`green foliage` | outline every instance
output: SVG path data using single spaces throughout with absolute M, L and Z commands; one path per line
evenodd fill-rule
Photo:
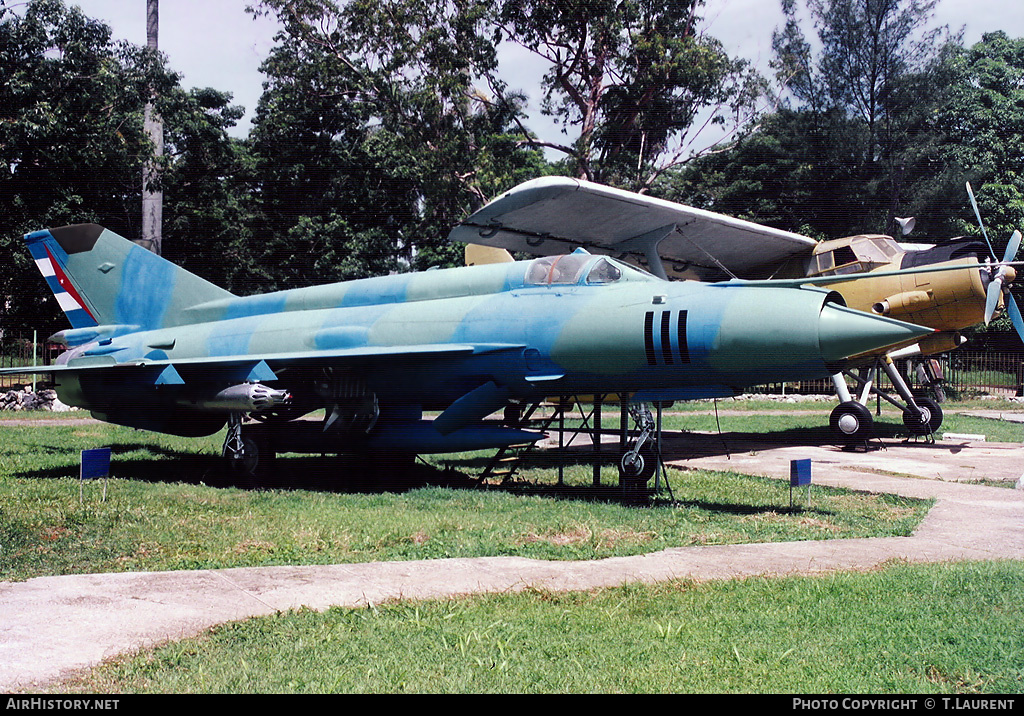
M 457 262 L 460 256 L 446 245 L 447 231 L 469 211 L 519 179 L 540 173 L 542 162 L 539 153 L 521 148 L 508 139 L 515 104 L 493 103 L 474 83 L 474 77 L 489 77 L 496 65 L 495 48 L 480 30 L 486 3 L 425 0 L 392 0 L 388 2 L 264 2 L 264 12 L 276 13 L 285 27 L 263 68 L 270 80 L 257 112 L 251 143 L 256 170 L 255 209 L 267 229 L 253 249 L 253 262 L 266 272 L 264 288 L 278 288 Z
M 975 164 L 999 153 L 998 149 L 967 148 L 977 121 L 968 116 L 979 87 L 989 84 L 965 57 L 989 56 L 989 52 L 966 51 L 942 28 L 928 28 L 935 3 L 930 0 L 884 0 L 868 3 L 851 0 L 808 0 L 808 5 L 821 48 L 815 55 L 798 21 L 796 0 L 783 0 L 786 24 L 773 34 L 774 66 L 788 102 L 728 151 L 702 160 L 658 190 L 683 202 L 693 197 L 702 205 L 825 239 L 863 233 L 898 233 L 895 216 L 916 216 L 916 235 L 926 241 L 977 233 L 966 198 L 963 181 L 971 175 L 964 160 Z M 989 138 L 1007 131 L 1010 137 L 1019 136 L 1010 99 L 1003 104 L 987 100 L 1007 122 L 992 121 Z M 1016 212 L 1012 200 L 998 212 L 1000 218 Z M 1004 59 L 1013 54 L 1004 46 L 992 53 Z M 999 200 L 989 199 L 989 211 Z
M 1001 32 L 986 34 L 981 41 L 969 48 L 958 48 L 946 59 L 952 78 L 948 101 L 941 107 L 936 120 L 945 138 L 938 150 L 953 190 L 962 192 L 964 179 L 971 180 L 990 239 L 1000 257 L 1012 230 L 1024 228 L 1024 178 L 1021 174 L 1020 161 L 1024 145 L 1024 38 L 1013 40 Z M 957 204 L 965 208 L 949 217 L 951 228 L 959 233 L 981 234 L 969 205 L 961 201 Z M 932 193 L 922 192 L 922 199 L 930 210 L 940 211 L 947 194 L 939 189 Z
M 657 0 L 547 2 L 543 0 L 505 0 L 496 12 L 500 38 L 517 43 L 543 58 L 551 65 L 541 80 L 544 93 L 543 113 L 555 116 L 576 138 L 569 144 L 538 143 L 564 152 L 570 159 L 571 172 L 586 179 L 638 190 L 647 189 L 664 170 L 690 159 L 685 139 L 699 111 L 711 110 L 714 123 L 724 123 L 726 114 L 748 116 L 763 89 L 760 78 L 743 60 L 730 59 L 718 41 L 697 31 L 697 12 L 703 1 L 669 2 Z
M 243 107 L 230 104 L 232 95 L 210 88 L 195 88 L 187 91 L 176 84 L 157 97 L 156 108 L 163 120 L 164 136 L 164 156 L 160 183 L 164 191 L 163 226 L 163 257 L 229 290 L 238 288 L 242 277 L 246 243 L 254 230 L 246 201 L 247 180 L 252 171 L 247 149 L 243 143 L 230 137 L 227 133 L 243 115 Z
M 153 158 L 142 124 L 143 108 L 151 98 L 163 123 L 165 149 L 158 182 L 164 197 L 164 253 L 167 258 L 237 293 L 244 294 L 461 262 L 461 249 L 445 241 L 450 227 L 494 196 L 523 181 L 551 172 L 569 172 L 632 188 L 647 188 L 665 167 L 687 158 L 680 148 L 697 112 L 712 106 L 745 112 L 762 87 L 744 64 L 729 58 L 718 41 L 697 32 L 699 1 L 634 0 L 612 3 L 539 3 L 515 0 L 495 4 L 479 0 L 263 0 L 252 12 L 275 15 L 282 27 L 263 69 L 269 79 L 247 141 L 232 140 L 226 133 L 242 115 L 228 94 L 211 88 L 184 90 L 158 53 L 111 40 L 109 27 L 56 0 L 32 0 L 17 11 L 0 6 L 0 67 L 7 82 L 0 90 L 0 150 L 10 171 L 0 176 L 0 256 L 21 270 L 4 275 L 0 295 L 13 297 L 5 325 L 57 329 L 64 323 L 49 297 L 40 290 L 18 236 L 36 229 L 91 220 L 133 239 L 140 231 L 142 166 Z M 579 131 L 562 166 L 549 166 L 526 122 L 524 96 L 500 80 L 498 46 L 505 39 L 550 55 L 546 107 Z
M 817 113 L 781 109 L 763 120 L 758 130 L 743 138 L 728 151 L 702 158 L 686 169 L 668 177 L 655 188 L 659 195 L 718 212 L 821 238 L 831 238 L 876 229 L 864 170 L 857 157 L 868 140 L 862 126 L 836 110 Z
M 142 163 L 153 155 L 143 128 L 143 108 L 153 93 L 165 128 L 164 187 L 166 256 L 213 280 L 230 284 L 230 248 L 244 225 L 239 199 L 230 181 L 245 163 L 240 145 L 225 134 L 243 113 L 241 108 L 229 105 L 230 95 L 210 89 L 183 90 L 162 59 L 146 49 L 112 40 L 110 27 L 57 0 L 31 0 L 24 9 L 0 8 L 0 127 L 0 241 L 0 263 L 17 269 L 0 274 L 0 296 L 10 297 L 3 324 L 12 328 L 59 329 L 65 320 L 44 290 L 20 239 L 23 234 L 37 229 L 92 221 L 132 239 L 140 232 Z
M 963 185 L 971 180 L 995 251 L 1000 257 L 1012 232 L 1024 225 L 1024 188 L 1017 164 L 1024 149 L 1024 40 L 1011 40 L 1002 33 L 992 33 L 971 48 L 963 48 L 939 29 L 926 29 L 935 2 L 908 0 L 861 3 L 850 0 L 811 0 L 808 4 L 823 48 L 815 58 L 797 19 L 795 0 L 783 0 L 786 24 L 774 34 L 775 70 L 797 106 L 778 110 L 727 152 L 703 159 L 659 185 L 656 192 L 674 199 L 824 239 L 863 233 L 897 233 L 894 216 L 916 216 L 915 236 L 927 241 L 980 233 Z M 1009 330 L 1005 318 L 990 330 Z
M 134 230 L 132 205 L 135 200 L 146 143 L 142 133 L 142 108 L 150 80 L 164 82 L 151 58 L 136 48 L 112 42 L 109 27 L 84 16 L 78 8 L 66 8 L 60 0 L 35 0 L 20 14 L 0 6 L 0 131 L 0 264 L 14 268 L 0 274 L 0 294 L 13 300 L 5 324 L 20 327 L 53 325 L 55 305 L 39 289 L 38 278 L 19 236 L 42 227 L 101 220 L 130 235 Z
M 935 57 L 938 29 L 925 30 L 939 0 L 810 0 L 808 4 L 815 22 L 822 48 L 819 63 L 819 78 L 833 106 L 844 108 L 865 123 L 873 139 L 868 150 L 885 152 L 888 144 L 884 136 L 898 109 L 891 98 L 902 77 L 920 70 Z

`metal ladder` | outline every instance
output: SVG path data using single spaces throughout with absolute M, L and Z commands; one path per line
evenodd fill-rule
M 524 457 L 537 447 L 535 442 L 510 445 L 500 448 L 481 473 L 477 480 L 478 484 L 486 484 L 489 479 L 501 478 L 501 486 L 513 481 L 521 466 Z M 538 432 L 545 432 L 551 424 L 560 418 L 571 405 L 561 401 L 552 404 L 541 401 L 529 406 L 518 422 L 517 427 Z M 551 405 L 555 408 L 550 415 L 534 416 L 543 405 Z

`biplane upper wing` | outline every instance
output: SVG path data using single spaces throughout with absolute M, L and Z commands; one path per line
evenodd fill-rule
M 666 277 L 720 278 L 729 273 L 744 278 L 763 278 L 789 257 L 810 254 L 815 241 L 809 237 L 664 200 L 567 177 L 546 177 L 522 183 L 469 216 L 448 235 L 451 240 L 497 247 L 534 254 L 568 253 L 581 246 L 593 253 L 608 254 L 645 264 L 655 273 Z

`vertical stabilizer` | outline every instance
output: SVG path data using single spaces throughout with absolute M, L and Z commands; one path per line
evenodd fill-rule
M 184 324 L 184 309 L 203 302 L 232 297 L 231 293 L 191 273 L 102 227 L 94 224 L 81 224 L 29 233 L 25 239 L 33 258 L 74 328 L 113 324 L 133 325 L 145 330 Z

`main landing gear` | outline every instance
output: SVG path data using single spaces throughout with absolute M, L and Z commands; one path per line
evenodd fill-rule
M 260 426 L 243 426 L 244 414 L 236 411 L 229 414 L 227 433 L 222 450 L 222 454 L 232 483 L 239 487 L 251 488 L 267 484 L 275 475 L 276 453 L 268 432 L 260 429 Z
M 889 356 L 881 356 L 869 367 L 859 369 L 857 373 L 847 372 L 833 375 L 833 382 L 841 402 L 830 414 L 830 429 L 837 442 L 846 446 L 862 445 L 874 435 L 873 418 L 866 404 L 873 389 L 878 396 L 901 410 L 904 425 L 912 437 L 931 437 L 942 424 L 943 414 L 938 402 L 926 396 L 914 396 Z M 879 369 L 883 370 L 903 402 L 878 389 L 875 383 Z M 859 397 L 852 396 L 843 376 L 851 377 L 860 387 Z
M 644 504 L 652 494 L 648 484 L 655 477 L 654 491 L 660 489 L 660 478 L 665 477 L 664 485 L 671 492 L 666 474 L 662 472 L 660 449 L 662 404 L 658 406 L 658 420 L 647 404 L 632 404 L 628 395 L 616 396 L 620 416 L 617 428 L 607 426 L 603 419 L 606 395 L 588 396 L 593 408 L 588 414 L 578 396 L 564 395 L 527 406 L 512 403 L 504 410 L 505 425 L 546 433 L 557 438 L 558 447 L 546 452 L 548 459 L 554 458 L 559 466 L 558 484 L 562 485 L 562 469 L 565 463 L 583 460 L 593 469 L 593 486 L 605 493 L 601 480 L 601 467 L 615 464 L 618 474 L 618 492 L 625 503 Z M 501 485 L 511 483 L 532 451 L 534 443 L 529 446 L 513 445 L 499 450 L 480 475 L 479 482 L 485 484 L 490 479 L 501 478 Z M 580 434 L 589 434 L 593 448 L 582 453 L 571 445 Z M 612 435 L 619 437 L 617 448 L 603 452 L 611 447 L 601 439 Z

